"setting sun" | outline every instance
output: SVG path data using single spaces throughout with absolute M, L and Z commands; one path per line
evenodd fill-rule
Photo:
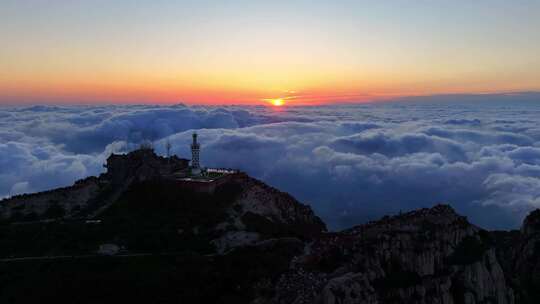
M 278 99 L 271 99 L 270 101 L 272 105 L 277 106 L 283 106 L 284 104 L 284 100 L 280 98 Z

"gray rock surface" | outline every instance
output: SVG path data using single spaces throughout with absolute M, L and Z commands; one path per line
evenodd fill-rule
M 471 224 L 447 205 L 439 205 L 429 209 L 423 209 L 392 217 L 388 217 L 341 232 L 328 234 L 315 241 L 304 255 L 296 258 L 289 272 L 283 275 L 276 289 L 276 295 L 270 303 L 319 303 L 323 304 L 378 303 L 514 303 L 514 291 L 506 282 L 505 275 L 490 244 L 485 231 Z

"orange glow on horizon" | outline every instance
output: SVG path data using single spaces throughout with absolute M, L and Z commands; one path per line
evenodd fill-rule
M 501 93 L 525 91 L 534 86 L 534 81 L 514 84 L 504 78 L 496 79 L 497 86 L 492 86 L 492 79 L 464 84 L 460 81 L 455 81 L 427 83 L 413 79 L 408 79 L 403 75 L 386 78 L 382 75 L 375 74 L 371 77 L 349 74 L 338 80 L 336 76 L 326 72 L 324 76 L 312 70 L 309 77 L 301 73 L 280 78 L 278 73 L 268 73 L 259 77 L 257 71 L 224 71 L 212 73 L 185 74 L 160 74 L 158 70 L 146 75 L 142 70 L 136 73 L 102 74 L 89 72 L 67 76 L 63 73 L 57 74 L 47 72 L 37 77 L 32 73 L 11 73 L 0 71 L 0 103 L 30 104 L 35 103 L 83 104 L 100 103 L 114 103 L 127 104 L 140 103 L 173 104 L 178 103 L 212 105 L 234 104 L 239 105 L 258 105 L 287 106 L 379 101 L 408 96 L 420 96 L 442 94 Z
M 537 70 L 526 72 L 519 82 L 512 80 L 521 75 L 517 72 L 494 73 L 487 75 L 439 67 L 435 70 L 425 67 L 426 64 L 406 65 L 394 70 L 384 65 L 367 64 L 358 69 L 352 64 L 334 65 L 333 61 L 321 59 L 307 62 L 296 62 L 285 54 L 270 55 L 271 64 L 257 57 L 248 62 L 239 56 L 217 56 L 213 62 L 184 63 L 179 61 L 163 62 L 160 58 L 140 58 L 129 54 L 125 55 L 131 60 L 118 60 L 108 65 L 110 59 L 101 55 L 89 62 L 87 57 L 82 58 L 60 57 L 54 52 L 43 58 L 38 56 L 25 60 L 18 60 L 15 53 L 10 61 L 0 63 L 0 95 L 0 103 L 120 103 L 124 104 L 137 103 L 173 104 L 177 103 L 215 105 L 227 104 L 250 105 L 264 105 L 273 104 L 271 99 L 280 99 L 288 106 L 377 101 L 406 96 L 449 94 L 494 93 L 539 90 Z
M 339 90 L 333 91 L 329 88 L 301 92 L 280 98 L 267 98 L 263 96 L 276 95 L 276 90 L 232 90 L 213 88 L 182 88 L 166 87 L 158 88 L 139 86 L 102 86 L 84 85 L 69 87 L 35 85 L 26 89 L 18 88 L 7 88 L 0 84 L 0 100 L 0 104 L 27 104 L 42 103 L 65 104 L 105 104 L 109 103 L 130 104 L 148 103 L 153 104 L 173 104 L 177 103 L 211 105 L 270 105 L 274 107 L 282 107 L 288 105 L 300 106 L 305 105 L 320 105 L 338 103 L 356 103 L 388 100 L 408 96 L 421 96 L 443 94 L 479 94 L 502 93 L 514 93 L 523 92 L 522 88 L 510 88 L 503 90 L 463 90 L 457 89 L 424 91 L 419 89 L 402 91 L 389 89 L 385 92 L 381 91 L 363 93 L 352 91 Z

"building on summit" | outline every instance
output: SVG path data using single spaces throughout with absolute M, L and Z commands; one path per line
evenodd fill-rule
M 170 155 L 171 143 L 166 143 L 165 148 L 168 156 L 164 157 L 156 154 L 151 144 L 142 144 L 140 148 L 125 154 L 111 154 L 108 158 L 104 166 L 108 169 L 105 174 L 108 178 L 107 180 L 115 184 L 122 184 L 131 179 L 139 181 L 149 180 L 159 178 L 163 178 L 182 181 L 205 182 L 212 182 L 225 176 L 239 173 L 238 170 L 227 168 L 202 168 L 200 161 L 200 151 L 201 147 L 198 141 L 198 133 L 192 133 L 192 142 L 190 146 L 192 155 L 191 160 L 180 158 L 175 155 Z

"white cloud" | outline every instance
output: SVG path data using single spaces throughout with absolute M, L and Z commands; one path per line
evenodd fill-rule
M 349 226 L 390 212 L 428 206 L 441 202 L 449 202 L 476 223 L 491 228 L 516 227 L 526 212 L 539 206 L 540 166 L 540 132 L 535 122 L 540 118 L 540 105 L 529 104 L 510 107 L 483 103 L 470 105 L 387 103 L 383 104 L 293 108 L 277 111 L 263 107 L 228 107 L 216 108 L 175 106 L 169 107 L 141 106 L 58 107 L 6 108 L 0 110 L 0 197 L 27 191 L 38 191 L 70 184 L 76 179 L 103 172 L 102 164 L 111 151 L 129 150 L 145 139 L 154 140 L 157 151 L 164 154 L 165 137 L 173 143 L 173 153 L 188 158 L 192 130 L 197 129 L 202 143 L 202 161 L 204 165 L 239 168 L 283 190 L 310 204 L 334 229 Z

